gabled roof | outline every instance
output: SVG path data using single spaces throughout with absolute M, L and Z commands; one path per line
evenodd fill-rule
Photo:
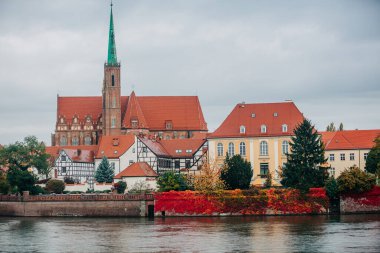
M 362 149 L 370 149 L 375 145 L 374 141 L 377 136 L 380 136 L 380 129 L 375 129 L 373 130 L 347 130 L 332 132 L 320 132 L 321 136 L 322 136 L 322 140 L 325 145 L 325 150 L 339 150 Z
M 217 138 L 240 137 L 269 136 L 282 136 L 293 135 L 293 130 L 304 118 L 302 114 L 293 102 L 281 102 L 277 103 L 268 103 L 246 104 L 237 104 L 235 107 L 220 126 L 207 138 Z M 265 125 L 267 129 L 267 133 L 261 133 L 261 125 Z M 282 125 L 287 124 L 288 132 L 282 132 Z M 240 127 L 245 125 L 245 134 L 240 134 Z
M 117 158 L 121 156 L 134 144 L 135 140 L 135 135 L 131 134 L 126 134 L 128 135 L 108 136 L 102 136 L 99 143 L 99 147 L 96 156 L 96 158 L 102 158 L 104 155 L 108 158 Z
M 51 155 L 52 157 L 56 158 L 58 157 L 61 150 L 63 150 L 69 157 L 72 161 L 79 162 L 94 162 L 95 153 L 96 153 L 98 146 L 96 145 L 80 145 L 78 146 L 50 146 L 45 148 L 46 152 L 47 153 Z
M 64 148 L 62 149 L 73 162 L 80 162 L 93 163 L 94 161 L 95 154 L 93 150 L 83 149 L 68 149 Z
M 139 140 L 143 142 L 153 153 L 160 157 L 177 158 L 189 158 L 193 157 L 196 152 L 202 147 L 206 140 L 200 139 L 182 139 L 160 140 L 156 141 L 144 138 L 139 138 Z
M 129 166 L 114 177 L 116 179 L 121 179 L 124 177 L 158 177 L 157 173 L 145 162 L 136 162 L 138 163 L 133 163 L 133 164 Z
M 122 127 L 128 128 L 132 128 L 131 121 L 133 120 L 137 120 L 138 124 L 137 128 L 146 129 L 148 128 L 148 126 L 141 108 L 139 103 L 134 92 L 134 90 L 129 97 L 127 107 L 124 118 L 123 117 Z
M 139 118 L 139 124 L 147 125 L 152 130 L 166 130 L 166 121 L 172 121 L 172 130 L 176 131 L 181 130 L 194 130 L 207 131 L 207 125 L 205 121 L 199 100 L 197 96 L 136 96 L 132 92 L 133 101 L 129 102 L 129 96 L 121 96 L 121 107 L 122 121 L 126 128 L 130 128 L 130 118 L 135 115 Z M 93 119 L 97 119 L 102 113 L 102 96 L 95 97 L 57 97 L 57 116 L 64 116 L 69 121 L 76 115 L 81 123 L 87 115 L 91 116 Z M 133 108 L 128 109 L 129 105 Z

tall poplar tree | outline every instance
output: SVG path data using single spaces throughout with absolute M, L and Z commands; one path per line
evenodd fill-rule
M 290 144 L 291 152 L 287 156 L 287 161 L 282 170 L 282 177 L 281 184 L 284 186 L 299 189 L 304 193 L 313 187 L 323 187 L 328 177 L 328 173 L 326 168 L 320 166 L 328 160 L 324 158 L 324 148 L 319 136 L 309 120 L 304 119 L 302 123 L 295 128 L 294 135 Z
M 96 181 L 100 183 L 106 182 L 107 183 L 112 183 L 113 181 L 114 175 L 114 171 L 110 164 L 109 163 L 108 159 L 104 156 L 96 171 L 95 176 Z

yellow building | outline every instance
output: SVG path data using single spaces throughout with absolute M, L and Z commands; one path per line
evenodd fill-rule
M 325 146 L 325 156 L 328 160 L 328 164 L 331 166 L 330 173 L 332 175 L 336 178 L 346 169 L 350 167 L 355 165 L 364 171 L 367 156 L 370 150 L 374 145 L 374 141 L 376 137 L 380 135 L 380 129 L 373 130 L 348 130 L 333 132 L 321 132 L 322 140 Z
M 290 148 L 289 143 L 295 127 L 303 120 L 303 116 L 294 103 L 290 101 L 276 103 L 238 104 L 219 127 L 208 137 L 209 145 L 209 159 L 211 163 L 215 162 L 218 166 L 222 166 L 227 153 L 231 156 L 239 154 L 252 164 L 253 173 L 252 184 L 257 185 L 261 185 L 264 183 L 268 173 L 270 171 L 274 180 L 273 184 L 279 184 L 279 173 L 282 166 L 286 161 L 286 154 Z

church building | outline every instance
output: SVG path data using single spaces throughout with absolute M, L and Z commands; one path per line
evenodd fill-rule
M 98 145 L 102 136 L 115 136 L 133 133 L 141 137 L 148 138 L 169 140 L 170 139 L 183 139 L 204 136 L 207 131 L 207 126 L 198 97 L 196 96 L 137 96 L 134 91 L 128 96 L 122 96 L 120 79 L 121 71 L 121 66 L 117 59 L 112 7 L 111 3 L 108 49 L 108 55 L 107 60 L 104 66 L 104 78 L 101 96 L 85 97 L 57 97 L 57 119 L 55 132 L 52 136 L 52 146 L 77 146 L 82 145 L 87 146 L 94 145 Z

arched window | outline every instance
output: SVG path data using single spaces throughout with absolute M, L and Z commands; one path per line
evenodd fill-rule
M 261 141 L 260 144 L 260 155 L 265 156 L 269 155 L 268 154 L 268 143 L 265 141 Z
M 242 156 L 246 156 L 246 146 L 244 142 L 241 142 L 239 146 L 240 150 L 240 155 Z
M 218 156 L 223 156 L 223 151 L 224 153 L 223 148 L 223 144 L 222 143 L 218 143 L 217 146 L 217 152 Z
M 61 136 L 60 141 L 60 146 L 66 146 L 67 144 L 67 138 L 65 136 Z
M 90 136 L 86 136 L 84 140 L 86 146 L 87 145 L 91 145 L 92 143 L 91 137 Z
M 285 124 L 283 124 L 282 127 L 282 132 L 285 132 L 283 133 L 288 132 L 288 126 Z
M 241 134 L 245 134 L 246 130 L 245 126 L 243 125 L 241 126 L 240 127 L 240 132 Z
M 230 157 L 234 156 L 234 145 L 231 141 L 228 145 L 228 154 Z
M 79 145 L 79 138 L 75 136 L 72 138 L 72 145 L 74 146 Z
M 116 126 L 116 118 L 111 118 L 111 128 L 115 128 Z
M 288 146 L 288 141 L 284 140 L 282 143 L 282 154 L 285 155 L 288 153 L 288 148 L 289 144 Z
M 111 76 L 112 80 L 111 79 L 112 84 L 110 85 L 115 86 L 115 80 L 114 75 Z
M 267 128 L 266 125 L 261 125 L 261 133 L 266 133 L 267 132 Z

